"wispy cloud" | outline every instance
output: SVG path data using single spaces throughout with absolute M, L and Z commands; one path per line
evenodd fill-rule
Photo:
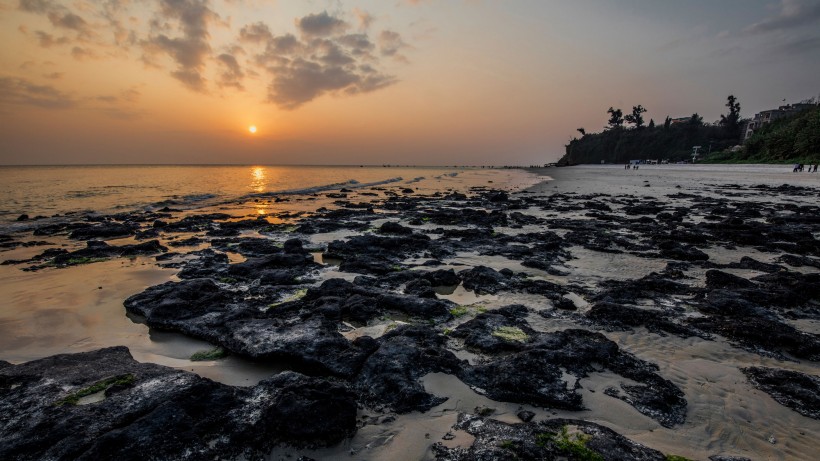
M 752 34 L 758 34 L 804 26 L 820 22 L 820 2 L 814 1 L 792 0 L 781 0 L 781 7 L 779 13 L 775 16 L 768 17 L 761 21 L 747 26 L 743 31 Z
M 0 77 L 0 104 L 25 105 L 51 109 L 64 109 L 74 107 L 77 105 L 76 99 L 70 95 L 61 91 L 50 85 L 42 85 L 36 84 L 26 79 L 13 77 Z

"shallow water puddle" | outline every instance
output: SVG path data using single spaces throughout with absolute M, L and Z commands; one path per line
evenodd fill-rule
M 659 366 L 659 374 L 670 380 L 684 391 L 688 404 L 687 420 L 684 424 L 672 430 L 660 427 L 641 433 L 635 433 L 633 425 L 617 423 L 624 434 L 644 444 L 663 451 L 700 459 L 716 454 L 732 454 L 758 459 L 786 460 L 793 459 L 812 459 L 817 448 L 816 441 L 820 439 L 820 422 L 803 416 L 778 403 L 768 395 L 752 387 L 740 370 L 741 366 L 763 366 L 788 369 L 814 375 L 816 367 L 810 362 L 784 362 L 750 353 L 733 347 L 722 340 L 710 341 L 694 338 L 662 337 L 637 328 L 634 333 L 624 332 L 603 333 L 630 353 Z M 772 437 L 775 441 L 774 445 L 768 440 Z

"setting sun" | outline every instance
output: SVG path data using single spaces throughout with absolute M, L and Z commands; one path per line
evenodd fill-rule
M 251 134 L 255 134 L 257 130 L 257 127 L 254 125 L 250 125 L 248 129 Z

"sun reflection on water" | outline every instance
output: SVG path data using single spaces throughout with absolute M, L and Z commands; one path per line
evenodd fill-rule
M 266 171 L 264 167 L 251 167 L 251 183 L 250 185 L 253 191 L 257 193 L 265 192 L 266 175 Z

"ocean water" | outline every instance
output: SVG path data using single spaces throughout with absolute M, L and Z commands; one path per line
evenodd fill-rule
M 307 195 L 334 190 L 399 185 L 425 192 L 440 190 L 463 190 L 480 185 L 490 185 L 495 188 L 517 189 L 538 183 L 535 176 L 522 170 L 504 170 L 473 168 L 319 166 L 163 166 L 0 166 L 0 226 L 12 224 L 21 215 L 51 217 L 73 213 L 90 212 L 109 213 L 168 206 L 185 209 L 274 198 L 280 196 Z

